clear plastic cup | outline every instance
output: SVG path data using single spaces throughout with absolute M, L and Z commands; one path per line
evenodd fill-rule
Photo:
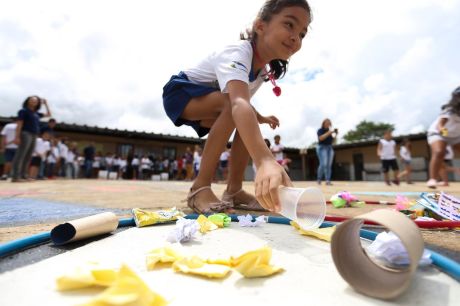
M 281 204 L 281 209 L 280 214 L 287 218 L 297 222 L 302 229 L 306 230 L 319 227 L 323 223 L 326 213 L 326 201 L 320 189 L 313 187 L 302 188 L 284 187 L 280 187 L 279 192 Z

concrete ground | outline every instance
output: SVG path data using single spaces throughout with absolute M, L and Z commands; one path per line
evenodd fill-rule
M 191 183 L 179 181 L 137 181 L 77 180 L 48 180 L 25 183 L 12 183 L 4 181 L 0 182 L 0 243 L 50 230 L 59 223 L 76 218 L 71 214 L 72 208 L 83 209 L 90 209 L 84 212 L 87 216 L 92 208 L 96 213 L 103 209 L 109 209 L 121 217 L 129 217 L 131 208 L 143 208 L 152 210 L 176 206 L 190 212 L 186 207 L 186 203 L 181 202 L 186 196 Z M 420 192 L 429 191 L 422 182 L 411 185 L 387 186 L 380 182 L 334 182 L 333 186 L 320 186 L 327 200 L 332 194 L 346 190 L 356 195 L 362 200 L 385 200 L 393 203 L 398 193 L 413 199 L 417 198 Z M 422 234 L 428 247 L 448 256 L 460 263 L 460 236 L 458 231 L 452 230 L 422 230 Z M 367 205 L 363 208 L 350 208 L 336 209 L 328 205 L 327 214 L 337 216 L 354 216 L 376 209 L 393 209 L 390 205 Z M 460 197 L 460 183 L 451 183 L 450 187 L 443 187 L 444 192 Z M 45 214 L 47 209 L 56 210 L 51 203 L 57 203 L 65 208 L 56 215 Z M 220 195 L 225 189 L 225 184 L 213 184 L 213 190 Z M 315 182 L 294 182 L 295 187 L 317 186 Z M 255 191 L 252 182 L 244 182 L 245 189 L 251 192 Z M 28 206 L 19 206 L 27 202 Z M 238 214 L 246 213 L 239 210 Z

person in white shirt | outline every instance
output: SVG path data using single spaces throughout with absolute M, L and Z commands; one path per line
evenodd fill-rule
M 411 163 L 412 156 L 411 155 L 411 144 L 409 138 L 404 138 L 402 142 L 400 147 L 399 154 L 401 158 L 401 163 L 404 167 L 404 169 L 398 176 L 399 179 L 405 177 L 407 185 L 408 184 L 413 184 L 411 180 L 411 174 L 412 170 Z
M 222 180 L 226 183 L 227 182 L 228 174 L 229 160 L 231 152 L 231 145 L 229 144 L 227 144 L 226 148 L 221 154 L 219 159 L 220 165 L 220 171 L 222 176 Z
M 399 185 L 399 181 L 398 176 L 399 172 L 399 168 L 397 163 L 395 150 L 396 148 L 396 142 L 392 138 L 392 130 L 387 130 L 384 134 L 383 138 L 379 140 L 377 150 L 377 154 L 381 160 L 385 183 L 390 186 L 391 185 L 389 175 L 389 171 L 390 167 L 393 171 L 394 179 L 392 182 L 396 185 Z
M 151 172 L 152 161 L 145 155 L 141 158 L 141 165 L 142 179 L 144 180 L 148 180 L 150 176 Z
M 428 130 L 427 135 L 427 139 L 430 146 L 431 152 L 429 179 L 427 182 L 427 187 L 435 189 L 437 185 L 436 177 L 439 173 L 439 170 L 442 166 L 443 160 L 446 153 L 446 149 L 447 145 L 451 145 L 454 150 L 460 151 L 460 85 L 452 93 L 450 101 L 441 107 L 441 113 L 431 125 Z
M 32 153 L 32 157 L 29 169 L 29 178 L 34 179 L 43 179 L 43 173 L 39 174 L 39 170 L 42 169 L 44 163 L 47 155 L 50 149 L 50 144 L 49 140 L 50 136 L 48 132 L 44 131 L 41 136 L 42 137 L 37 137 L 35 145 L 34 152 Z
M 58 176 L 63 177 L 67 176 L 66 175 L 66 161 L 68 150 L 69 150 L 67 145 L 66 143 L 66 139 L 62 137 L 58 143 L 59 154 L 60 160 L 59 158 Z
M 77 161 L 77 154 L 76 149 L 77 145 L 75 142 L 71 143 L 66 155 L 65 159 L 66 165 L 66 176 L 70 178 L 75 179 L 77 176 L 77 169 L 78 169 L 76 161 Z
M 281 137 L 279 136 L 281 135 L 275 135 L 274 138 L 274 143 L 270 148 L 276 161 L 281 165 L 283 161 L 284 157 L 284 152 L 283 154 L 284 147 L 280 142 Z
M 252 210 L 256 208 L 279 212 L 281 208 L 278 187 L 282 185 L 292 186 L 292 182 L 284 169 L 275 159 L 265 144 L 258 124 L 267 124 L 273 129 L 279 126 L 279 120 L 274 116 L 261 116 L 251 104 L 251 99 L 265 80 L 274 86 L 273 91 L 276 96 L 281 95 L 281 89 L 276 85 L 276 81 L 286 74 L 288 61 L 302 47 L 302 39 L 306 36 L 311 20 L 311 8 L 306 0 L 293 1 L 289 0 L 268 0 L 263 5 L 251 28 L 241 36 L 242 40 L 227 46 L 211 54 L 195 66 L 171 77 L 170 81 L 163 87 L 163 104 L 167 115 L 176 126 L 189 125 L 202 137 L 209 133 L 204 148 L 199 173 L 193 183 L 187 198 L 187 205 L 197 213 L 223 212 L 233 207 Z M 232 165 L 229 170 L 228 184 L 221 201 L 211 190 L 211 184 L 214 178 L 220 155 L 235 129 L 236 131 L 232 144 Z M 245 192 L 242 188 L 245 168 L 249 162 L 249 156 L 255 161 L 258 169 L 255 180 L 255 195 Z
M 3 174 L 1 179 L 6 180 L 10 174 L 12 162 L 18 147 L 18 145 L 14 143 L 15 138 L 16 134 L 17 123 L 13 122 L 14 123 L 9 123 L 4 126 L 1 133 L 0 152 L 3 152 L 4 157 L 5 161 Z
M 47 161 L 47 176 L 50 180 L 54 178 L 55 170 L 55 166 L 56 164 L 59 160 L 59 150 L 57 146 L 57 142 L 54 138 L 52 141 L 51 139 L 51 145 L 50 150 L 48 154 Z

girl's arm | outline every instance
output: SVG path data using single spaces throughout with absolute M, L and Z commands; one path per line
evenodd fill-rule
M 42 116 L 46 117 L 50 117 L 52 116 L 51 113 L 51 112 L 46 99 L 42 99 L 42 101 L 41 101 L 43 105 L 45 105 L 46 110 L 47 112 Z
M 332 135 L 333 131 L 330 130 L 326 132 L 317 138 L 319 138 L 319 141 L 323 141 L 328 137 L 331 135 Z
M 20 137 L 24 121 L 22 120 L 18 120 L 17 123 L 16 131 L 15 136 L 15 140 L 13 142 L 17 145 L 21 144 L 20 143 Z
M 381 155 L 381 152 L 382 146 L 380 142 L 379 141 L 377 148 L 377 154 L 380 158 Z
M 283 185 L 293 186 L 284 169 L 277 163 L 269 149 L 266 145 L 259 128 L 256 114 L 250 104 L 250 97 L 248 85 L 242 81 L 234 80 L 227 83 L 231 105 L 233 120 L 237 130 L 243 141 L 250 155 L 254 161 L 258 169 L 255 181 L 255 194 L 257 199 L 262 206 L 273 211 L 280 211 L 280 203 L 278 191 L 278 186 Z

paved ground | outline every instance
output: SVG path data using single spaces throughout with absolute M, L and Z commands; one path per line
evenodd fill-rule
M 132 208 L 156 209 L 176 206 L 188 212 L 181 200 L 186 197 L 191 182 L 116 181 L 94 180 L 52 180 L 27 183 L 18 183 L 0 182 L 0 242 L 4 242 L 41 232 L 50 230 L 56 225 L 64 221 L 109 210 L 114 212 L 121 217 L 128 217 Z M 334 193 L 345 190 L 349 191 L 363 200 L 386 200 L 390 202 L 394 202 L 396 195 L 401 194 L 411 198 L 417 198 L 419 193 L 427 190 L 422 182 L 413 185 L 387 186 L 380 182 L 335 182 L 333 186 L 320 186 L 327 199 Z M 423 230 L 422 234 L 428 246 L 460 262 L 460 236 L 458 231 L 448 230 Z M 354 216 L 372 210 L 382 208 L 391 209 L 391 206 L 381 205 L 368 205 L 363 208 L 353 208 L 335 209 L 329 205 L 327 214 L 339 216 Z M 448 187 L 444 187 L 444 191 L 460 197 L 460 183 L 454 183 Z M 225 184 L 214 184 L 213 188 L 217 194 L 221 194 L 225 188 Z M 296 187 L 316 186 L 315 182 L 294 182 Z M 249 191 L 254 191 L 252 182 L 245 182 L 245 188 Z

